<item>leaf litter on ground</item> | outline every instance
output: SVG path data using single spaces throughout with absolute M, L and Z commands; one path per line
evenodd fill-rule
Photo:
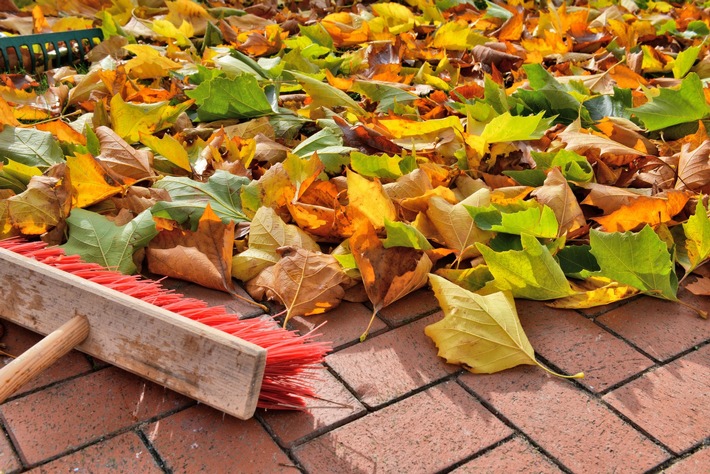
M 540 3 L 524 0 L 473 2 L 469 0 L 341 3 L 316 0 L 263 2 L 167 0 L 70 3 L 60 12 L 46 2 L 24 1 L 1 24 L 10 36 L 97 26 L 106 39 L 89 53 L 90 64 L 50 69 L 33 78 L 24 73 L 31 64 L 9 64 L 16 72 L 0 76 L 0 239 L 20 235 L 62 245 L 65 251 L 127 273 L 147 269 L 232 293 L 236 277 L 256 300 L 271 299 L 286 307 L 285 325 L 294 315 L 320 314 L 338 306 L 347 295 L 363 294 L 373 307 L 371 324 L 379 310 L 429 283 L 444 311 L 444 319 L 425 328 L 444 358 L 476 372 L 494 372 L 521 364 L 540 365 L 517 317 L 514 298 L 545 300 L 550 307 L 589 308 L 642 294 L 678 302 L 678 288 L 689 276 L 688 291 L 708 295 L 710 159 L 707 127 L 710 122 L 710 12 L 697 3 L 636 2 Z M 39 18 L 30 27 L 16 18 Z

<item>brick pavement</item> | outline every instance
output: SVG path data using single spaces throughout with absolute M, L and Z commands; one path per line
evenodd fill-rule
M 313 401 L 308 412 L 258 411 L 254 420 L 240 421 L 80 353 L 72 352 L 0 407 L 0 472 L 108 472 L 147 473 L 252 472 L 324 472 L 587 473 L 695 473 L 710 471 L 710 323 L 682 306 L 642 296 L 621 305 L 584 311 L 554 310 L 536 302 L 517 301 L 521 321 L 541 361 L 555 370 L 569 372 L 586 371 L 586 379 L 572 381 L 552 377 L 536 367 L 524 366 L 493 375 L 470 374 L 439 359 L 432 342 L 423 335 L 423 327 L 442 316 L 430 291 L 422 290 L 382 310 L 367 341 L 357 342 L 371 312 L 366 306 L 349 302 L 325 316 L 293 319 L 293 326 L 305 331 L 327 319 L 320 332 L 335 343 L 317 387 L 322 400 Z M 40 337 L 6 322 L 5 351 L 18 355 Z M 255 310 L 215 292 L 176 282 L 178 290 L 249 314 Z M 681 291 L 680 298 L 709 310 L 709 301 Z

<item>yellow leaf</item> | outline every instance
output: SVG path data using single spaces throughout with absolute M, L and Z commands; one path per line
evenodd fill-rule
M 433 340 L 439 349 L 438 355 L 446 359 L 447 363 L 464 364 L 468 370 L 474 373 L 494 373 L 523 364 L 528 365 L 537 365 L 547 371 L 556 375 L 537 361 L 532 347 L 525 334 L 518 318 L 513 297 L 509 292 L 498 292 L 483 296 L 470 292 L 439 276 L 430 274 L 429 278 L 435 294 L 444 313 L 444 319 L 425 328 L 425 334 Z M 581 378 L 584 374 L 578 373 L 571 378 Z
M 368 218 L 368 219 L 376 229 L 380 229 L 384 227 L 384 222 L 385 218 L 393 221 L 397 220 L 397 214 L 393 203 L 384 191 L 380 182 L 376 178 L 371 181 L 348 169 L 347 174 L 348 194 L 350 205 L 355 208 Z
M 122 179 L 112 172 L 102 163 L 95 158 L 90 154 L 79 153 L 67 157 L 67 165 L 70 171 L 71 182 L 74 189 L 74 207 L 78 207 L 82 208 L 101 201 L 122 191 L 136 181 L 128 178 Z
M 451 116 L 441 119 L 434 119 L 423 121 L 417 121 L 395 118 L 380 119 L 378 123 L 386 128 L 394 138 L 412 137 L 434 132 L 439 132 L 446 129 L 451 128 L 459 132 L 463 132 L 463 126 L 459 117 L 455 116 Z
M 110 112 L 114 131 L 122 138 L 131 143 L 139 142 L 141 132 L 149 136 L 156 132 L 172 126 L 180 113 L 186 110 L 192 105 L 193 101 L 189 100 L 173 107 L 166 102 L 159 102 L 152 104 L 134 104 L 124 101 L 118 93 L 111 100 L 110 104 L 111 110 Z
M 569 281 L 572 288 L 576 293 L 572 295 L 549 302 L 544 303 L 548 306 L 555 308 L 576 309 L 589 308 L 608 304 L 628 298 L 639 293 L 638 289 L 608 279 L 603 277 L 591 277 L 581 282 Z
M 140 134 L 140 138 L 142 143 L 150 148 L 154 152 L 163 156 L 169 161 L 184 170 L 191 171 L 190 161 L 187 151 L 181 143 L 172 136 L 167 134 L 161 139 L 151 135 Z
M 22 193 L 11 197 L 7 199 L 7 214 L 13 227 L 19 229 L 24 235 L 39 235 L 44 233 L 61 222 L 69 213 L 71 206 L 71 181 L 66 175 L 66 165 L 62 163 L 50 168 L 45 176 L 33 176 L 26 190 Z M 7 230 L 7 220 L 0 229 L 1 233 L 5 234 Z M 0 216 L 4 212 L 0 208 Z
M 445 241 L 447 247 L 455 250 L 458 256 L 457 260 L 460 261 L 480 254 L 475 245 L 477 242 L 484 243 L 490 240 L 492 233 L 479 229 L 475 224 L 473 219 L 464 206 L 485 207 L 490 204 L 490 191 L 484 188 L 474 193 L 458 204 L 452 204 L 437 195 L 431 198 L 426 214 L 430 221 Z
M 140 79 L 148 79 L 164 77 L 168 75 L 170 70 L 180 69 L 181 65 L 160 54 L 155 48 L 149 45 L 130 44 L 122 47 L 126 50 L 136 55 L 136 56 L 125 63 L 125 70 L 131 76 Z
M 176 44 L 182 47 L 189 47 L 193 45 L 189 38 L 195 35 L 194 29 L 191 24 L 184 20 L 179 28 L 169 21 L 156 19 L 151 22 L 150 26 L 152 30 L 162 37 L 176 40 Z

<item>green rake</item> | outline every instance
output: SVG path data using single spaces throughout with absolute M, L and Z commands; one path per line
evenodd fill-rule
M 0 50 L 1 60 L 0 69 L 8 73 L 23 70 L 35 73 L 39 64 L 43 64 L 45 71 L 52 67 L 58 67 L 64 65 L 71 65 L 85 61 L 85 54 L 103 40 L 103 34 L 100 28 L 76 30 L 61 32 L 4 37 L 0 37 Z

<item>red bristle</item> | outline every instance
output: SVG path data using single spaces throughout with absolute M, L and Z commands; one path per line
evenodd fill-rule
M 238 315 L 230 313 L 222 306 L 210 306 L 203 301 L 192 298 L 185 298 L 182 294 L 166 289 L 158 282 L 105 269 L 98 264 L 85 262 L 77 255 L 66 256 L 59 247 L 48 247 L 44 242 L 27 242 L 19 237 L 0 241 L 0 247 L 31 258 L 77 276 L 113 289 L 185 317 L 189 318 L 253 343 L 267 350 L 266 366 L 258 403 L 259 407 L 273 409 L 301 409 L 305 407 L 305 399 L 316 396 L 308 382 L 314 377 L 315 369 L 320 369 L 325 355 L 330 349 L 330 344 L 314 341 L 314 333 L 303 335 L 282 328 L 270 317 L 239 319 Z

